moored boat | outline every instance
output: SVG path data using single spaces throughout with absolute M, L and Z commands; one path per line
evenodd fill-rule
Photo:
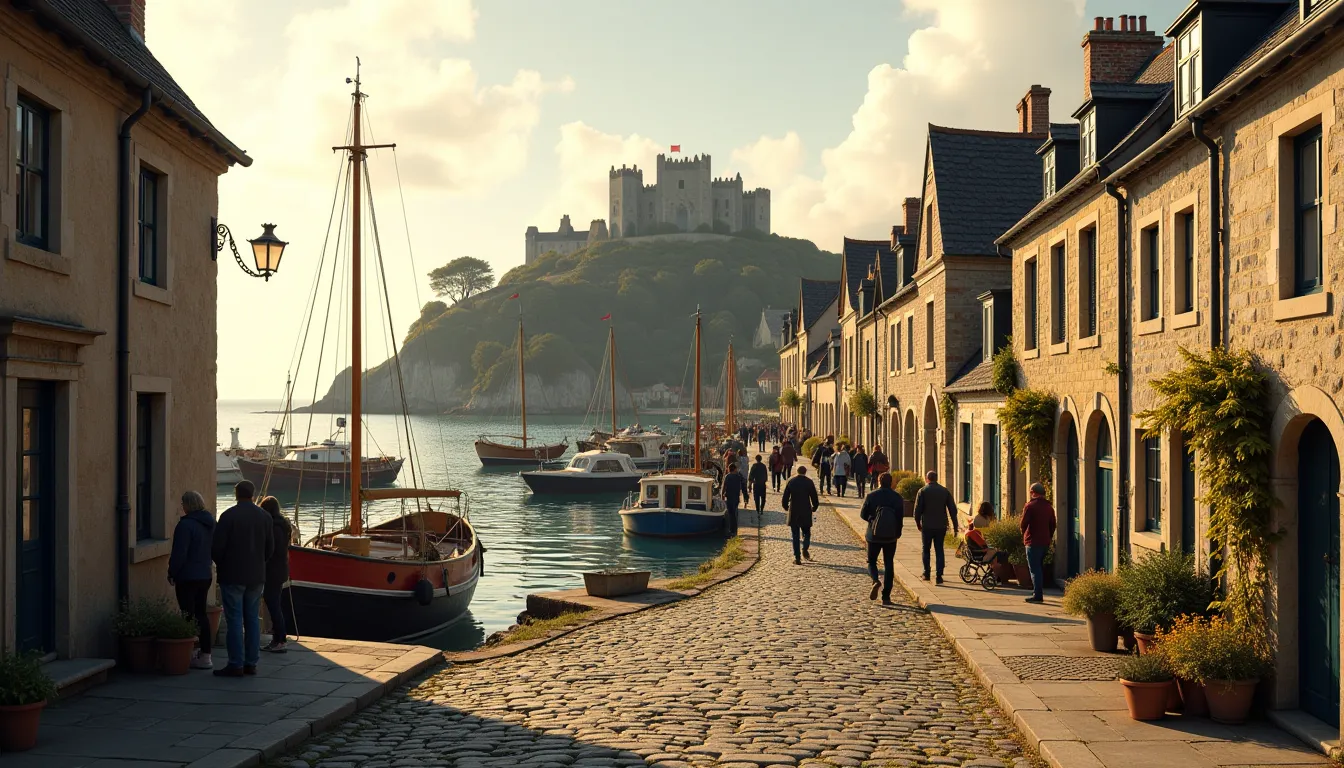
M 505 466 L 509 465 L 542 464 L 559 459 L 569 448 L 568 440 L 547 444 L 529 438 L 527 427 L 527 412 L 525 358 L 526 345 L 521 304 L 520 303 L 517 346 L 518 381 L 521 404 L 521 436 L 481 434 L 473 445 L 482 466 Z M 509 300 L 517 300 L 520 294 L 514 293 Z
M 622 453 L 601 451 L 590 451 L 576 454 L 563 469 L 526 471 L 519 474 L 534 493 L 543 494 L 573 494 L 628 493 L 638 488 L 642 473 L 638 471 L 628 456 Z
M 348 445 L 329 440 L 322 443 L 289 450 L 282 459 L 255 458 L 245 455 L 235 457 L 237 467 L 243 479 L 251 481 L 258 487 L 266 487 L 274 491 L 287 492 L 303 489 L 318 489 L 349 486 L 352 469 Z M 390 486 L 395 482 L 404 463 L 403 459 L 385 456 L 363 457 L 360 463 L 364 487 Z
M 224 450 L 217 450 L 215 455 L 216 461 L 217 484 L 232 484 L 240 481 L 244 478 L 234 457 Z

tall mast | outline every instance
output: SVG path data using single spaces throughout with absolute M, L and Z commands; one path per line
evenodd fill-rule
M 612 410 L 611 415 L 611 430 L 613 435 L 616 435 L 618 422 L 617 413 L 616 384 L 615 341 L 614 336 L 614 325 L 609 327 L 609 346 L 610 368 L 610 377 L 611 381 L 610 385 Z
M 524 358 L 524 333 L 522 311 L 520 303 L 519 322 L 518 354 L 519 374 L 519 382 L 521 398 L 521 410 L 522 444 L 525 449 L 527 445 L 527 415 Z
M 728 346 L 726 380 L 727 391 L 726 396 L 725 423 L 725 430 L 728 435 L 732 435 L 736 430 L 736 388 L 735 367 L 732 342 L 730 341 Z
M 697 307 L 695 330 L 695 366 L 694 389 L 694 470 L 697 474 L 701 472 L 701 447 L 700 443 L 701 429 L 701 355 L 700 351 L 701 331 L 701 320 L 699 307 Z

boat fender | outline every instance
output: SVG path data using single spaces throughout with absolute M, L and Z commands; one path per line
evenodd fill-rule
M 422 578 L 415 584 L 414 591 L 414 595 L 417 602 L 423 606 L 428 606 L 432 602 L 434 593 L 434 587 L 428 579 Z

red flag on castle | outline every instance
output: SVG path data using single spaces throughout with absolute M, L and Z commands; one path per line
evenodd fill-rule
M 673 153 L 680 153 L 681 149 L 681 145 L 677 144 L 675 145 L 671 145 L 670 150 Z
M 612 316 L 611 313 L 609 313 L 600 318 L 600 321 L 606 321 L 610 320 Z

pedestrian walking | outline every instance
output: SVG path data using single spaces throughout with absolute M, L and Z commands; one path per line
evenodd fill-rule
M 851 462 L 850 475 L 856 485 L 856 495 L 861 498 L 866 498 L 867 488 L 869 477 L 869 457 L 862 444 L 855 449 L 851 456 Z M 876 489 L 876 481 L 873 488 Z
M 833 445 L 833 437 L 829 436 L 816 447 L 811 458 L 812 464 L 818 471 L 823 493 L 830 495 L 832 489 L 831 456 L 834 452 Z
M 755 458 L 755 462 L 750 469 L 748 480 L 758 518 L 764 511 L 767 486 L 769 480 L 767 467 L 763 462 L 762 456 L 758 454 Z
M 944 540 L 950 520 L 954 533 L 959 532 L 956 507 L 949 490 L 937 482 L 937 473 L 929 470 L 926 474 L 926 484 L 918 493 L 915 500 L 914 517 L 918 529 L 921 533 L 923 580 L 930 581 L 930 548 L 934 548 L 936 552 L 936 583 L 942 585 L 945 563 Z
M 739 473 L 737 463 L 728 465 L 728 472 L 723 481 L 721 488 L 721 493 L 727 507 L 726 523 L 728 536 L 735 536 L 738 528 L 737 516 L 739 504 L 748 500 L 746 479 Z
M 272 630 L 271 641 L 263 650 L 274 653 L 285 653 L 287 649 L 287 621 L 284 609 L 283 592 L 285 583 L 289 580 L 289 547 L 292 529 L 290 524 L 281 511 L 279 502 L 274 496 L 266 496 L 258 505 L 269 514 L 272 524 L 275 547 L 267 563 L 265 587 L 263 597 L 271 622 Z
M 228 661 L 226 667 L 213 671 L 219 677 L 240 677 L 244 675 L 255 675 L 260 653 L 260 630 L 259 611 L 266 581 L 267 565 L 275 546 L 272 520 L 269 514 L 254 503 L 255 486 L 245 479 L 235 486 L 236 504 L 219 516 L 212 542 L 212 558 L 216 565 L 227 629 L 226 638 Z
M 179 609 L 184 614 L 194 619 L 198 627 L 198 644 L 189 665 L 196 669 L 212 669 L 212 642 L 207 606 L 207 600 L 212 580 L 211 546 L 216 523 L 214 516 L 206 507 L 202 494 L 188 489 L 181 497 L 181 515 L 174 529 L 171 552 L 168 564 L 168 583 L 174 587 Z
M 1056 515 L 1053 506 L 1045 497 L 1045 487 L 1037 481 L 1030 486 L 1030 500 L 1026 503 L 1019 523 L 1023 536 L 1029 568 L 1033 584 L 1033 594 L 1026 602 L 1043 603 L 1044 573 L 1043 563 L 1056 529 Z
M 890 605 L 894 576 L 894 553 L 902 532 L 904 512 L 904 499 L 892 489 L 892 476 L 885 471 L 877 477 L 878 488 L 865 497 L 860 513 L 860 518 L 869 523 L 864 536 L 867 543 L 867 561 L 872 584 L 869 599 L 875 600 L 881 587 L 883 605 Z M 883 559 L 883 580 L 879 582 L 877 559 L 879 552 Z
M 868 471 L 870 476 L 875 477 L 884 472 L 890 471 L 890 464 L 888 458 L 880 445 L 875 445 L 868 457 Z
M 848 446 L 842 443 L 832 458 L 832 470 L 834 486 L 839 496 L 846 497 L 848 479 L 852 463 L 852 457 L 848 450 Z
M 782 465 L 782 475 L 786 482 L 791 479 L 793 467 L 796 462 L 798 457 L 797 448 L 792 440 L 786 438 L 780 450 Z
M 764 452 L 766 448 L 767 436 L 767 430 L 764 426 L 757 430 L 757 443 L 758 451 Z
M 771 477 L 771 485 L 773 490 L 777 492 L 780 490 L 782 477 L 784 469 L 783 457 L 781 451 L 781 446 L 775 445 L 771 453 L 768 462 L 769 469 Z
M 786 511 L 786 522 L 790 526 L 796 565 L 800 565 L 803 557 L 810 561 L 810 534 L 815 510 L 819 507 L 819 499 L 815 485 L 807 475 L 807 467 L 798 467 L 797 476 L 789 480 L 782 495 L 781 503 Z

